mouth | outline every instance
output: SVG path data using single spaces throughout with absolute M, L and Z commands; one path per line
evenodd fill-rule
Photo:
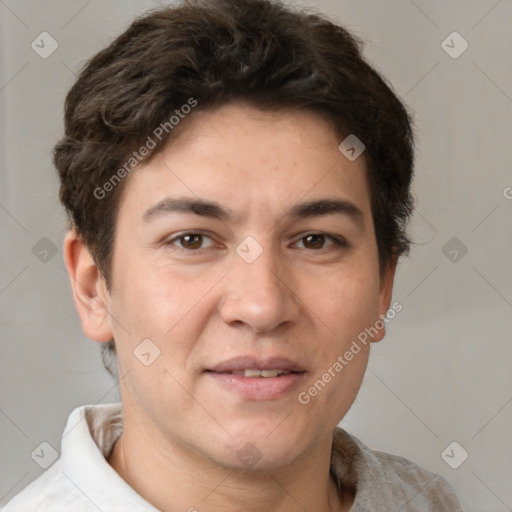
M 304 378 L 307 372 L 300 364 L 284 357 L 277 357 L 264 359 L 252 357 L 237 357 L 216 365 L 206 370 L 205 374 L 210 377 L 224 389 L 241 397 L 248 400 L 273 400 L 282 398 L 292 392 Z
M 287 375 L 291 373 L 296 373 L 289 370 L 275 369 L 271 370 L 255 369 L 246 369 L 242 370 L 237 370 L 226 372 L 220 372 L 226 374 L 238 375 L 249 378 L 270 378 L 279 377 L 283 375 Z

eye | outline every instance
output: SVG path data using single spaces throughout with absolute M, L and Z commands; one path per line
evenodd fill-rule
M 298 244 L 302 243 L 302 248 L 314 250 L 319 250 L 326 249 L 334 245 L 343 246 L 344 248 L 347 244 L 342 240 L 330 235 L 326 235 L 321 233 L 312 233 L 307 235 L 306 235 L 299 239 Z
M 166 244 L 171 245 L 175 245 L 182 249 L 187 250 L 195 251 L 206 248 L 214 246 L 213 240 L 209 237 L 203 234 L 199 233 L 185 233 L 171 239 L 166 242 Z

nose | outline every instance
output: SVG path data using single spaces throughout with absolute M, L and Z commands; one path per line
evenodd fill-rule
M 257 333 L 268 333 L 285 324 L 292 324 L 298 321 L 300 313 L 300 300 L 294 291 L 293 279 L 291 269 L 285 271 L 284 265 L 279 265 L 279 255 L 275 254 L 270 250 L 264 250 L 255 262 L 248 263 L 236 255 L 235 266 L 228 275 L 225 283 L 224 296 L 220 302 L 220 314 L 224 322 L 231 325 L 244 324 Z

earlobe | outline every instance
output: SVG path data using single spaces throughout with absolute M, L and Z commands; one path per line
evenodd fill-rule
M 376 320 L 375 327 L 379 332 L 372 338 L 372 342 L 377 342 L 383 340 L 386 334 L 386 322 L 382 319 L 384 319 L 390 307 L 391 303 L 394 279 L 397 263 L 397 259 L 395 256 L 388 264 L 381 277 L 380 284 L 379 313 L 379 316 Z
M 106 342 L 113 339 L 113 333 L 110 320 L 109 307 L 109 296 L 103 276 L 97 267 L 90 252 L 74 229 L 68 232 L 64 238 L 63 249 L 65 263 L 72 287 L 74 301 L 81 320 L 83 330 L 87 337 L 99 342 Z

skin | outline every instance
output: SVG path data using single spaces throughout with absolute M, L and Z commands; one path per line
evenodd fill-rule
M 349 511 L 354 496 L 338 492 L 328 472 L 333 431 L 352 405 L 363 378 L 369 355 L 369 344 L 305 406 L 296 398 L 299 392 L 307 390 L 349 347 L 358 334 L 381 318 L 390 306 L 395 263 L 380 274 L 364 155 L 351 163 L 338 149 L 341 140 L 330 125 L 317 114 L 290 110 L 263 112 L 239 102 L 208 112 L 197 112 L 177 139 L 127 178 L 117 220 L 110 293 L 88 250 L 74 231 L 68 232 L 64 244 L 65 259 L 85 334 L 100 343 L 115 338 L 119 358 L 120 388 L 125 418 L 124 430 L 108 462 L 143 497 L 162 511 L 200 510 Z M 248 400 L 213 380 L 203 370 L 232 357 L 249 354 L 261 357 L 283 355 L 297 362 L 305 370 L 299 388 L 272 400 Z M 143 221 L 143 213 L 167 197 L 209 200 L 231 210 L 232 217 L 221 220 L 187 212 L 175 212 L 154 216 L 150 222 Z M 360 218 L 338 213 L 293 219 L 287 215 L 296 204 L 326 198 L 350 201 L 361 211 Z M 160 349 L 160 356 L 146 367 L 133 354 L 137 346 L 148 337 Z M 235 250 L 247 236 L 252 236 L 264 251 L 255 261 L 247 264 Z M 237 456 L 237 451 L 250 441 L 262 456 L 250 469 Z M 188 232 L 203 233 L 204 238 L 178 238 Z M 327 235 L 343 238 L 347 246 L 336 245 Z M 384 328 L 371 341 L 380 341 L 385 335 Z M 326 238 L 306 238 L 311 233 L 325 234 Z

